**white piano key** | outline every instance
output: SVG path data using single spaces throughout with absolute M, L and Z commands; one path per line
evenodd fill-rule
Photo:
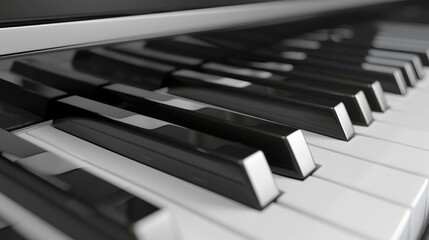
M 386 94 L 385 96 L 388 103 L 392 110 L 409 113 L 416 114 L 416 115 L 429 116 L 429 108 L 423 103 L 417 102 L 413 102 L 412 104 L 405 102 L 402 101 L 402 97 L 392 94 Z
M 411 209 L 410 228 L 410 239 L 417 239 L 422 233 L 425 228 L 425 214 L 426 204 L 428 197 L 428 179 L 410 174 L 400 171 L 337 153 L 310 145 L 310 149 L 317 164 L 322 165 L 312 175 L 312 176 L 336 183 L 346 187 L 352 189 L 407 207 Z
M 425 116 L 413 114 L 410 114 L 405 112 L 399 111 L 393 109 L 389 111 L 387 111 L 384 113 L 378 113 L 374 112 L 373 115 L 375 120 L 382 122 L 390 123 L 396 125 L 400 126 L 407 127 L 423 131 L 429 131 L 429 127 L 428 120 Z
M 410 210 L 403 206 L 397 205 L 387 201 L 382 200 L 325 180 L 310 176 L 303 181 L 301 181 L 293 186 L 289 186 L 288 182 L 298 181 L 282 177 L 276 177 L 276 181 L 280 189 L 287 192 L 277 199 L 278 203 L 298 210 L 315 217 L 326 221 L 354 232 L 362 234 L 368 238 L 373 239 L 408 239 L 409 235 L 409 227 Z
M 388 103 L 393 106 L 394 106 L 393 102 L 397 103 L 406 104 L 425 103 L 429 98 L 428 94 L 427 93 L 428 90 L 423 87 L 422 87 L 428 80 L 425 79 L 420 82 L 418 83 L 420 83 L 417 87 L 413 89 L 409 89 L 407 95 L 401 96 L 396 95 L 391 93 L 386 93 L 386 98 L 392 100 L 392 104 Z
M 429 132 L 406 127 L 399 126 L 391 123 L 387 123 L 375 121 L 368 127 L 354 126 L 355 130 L 357 134 L 393 142 L 405 145 L 422 149 L 429 151 Z
M 421 90 L 425 90 L 425 91 L 429 90 L 429 67 L 424 67 L 423 71 L 425 75 L 424 78 L 423 78 L 418 82 L 417 87 L 416 89 Z
M 256 210 L 199 187 L 123 157 L 48 126 L 39 128 L 28 131 L 28 135 L 22 134 L 19 135 L 39 145 L 41 141 L 45 142 L 42 147 L 64 156 L 71 155 L 91 164 L 96 167 L 120 177 L 129 182 L 162 198 L 167 202 L 180 206 L 191 212 L 200 214 L 213 223 L 227 228 L 234 233 L 253 239 L 316 239 L 320 239 L 322 235 L 324 239 L 362 239 L 362 237 L 349 232 L 285 207 L 273 203 L 261 211 Z M 187 231 L 195 231 L 200 224 L 188 224 L 189 229 L 181 228 L 186 239 Z M 198 239 L 206 239 L 211 237 L 212 233 L 208 231 Z M 216 239 L 231 239 L 229 238 L 212 238 Z M 177 222 L 181 223 L 179 217 Z
M 307 131 L 303 131 L 306 140 L 309 144 L 357 158 L 362 160 L 367 161 L 423 177 L 429 179 L 429 151 L 424 150 L 408 146 L 360 135 L 355 136 L 351 140 L 347 142 L 330 138 L 325 136 L 313 133 Z M 429 212 L 429 208 L 426 208 L 426 221 L 428 220 Z M 426 205 L 429 206 L 429 196 Z
M 429 178 L 429 151 L 424 150 L 396 143 L 382 140 L 360 135 L 357 135 L 347 142 L 345 141 L 338 140 L 306 131 L 303 131 L 306 141 L 311 145 L 323 148 L 371 162 L 413 174 Z
M 391 107 L 396 110 L 413 113 L 421 115 L 429 115 L 429 109 L 426 105 L 429 99 L 429 93 L 428 95 L 429 87 L 429 68 L 427 67 L 424 69 L 425 73 L 425 77 L 420 81 L 415 89 L 411 89 L 406 96 L 399 96 L 394 94 L 388 93 L 385 94 L 386 99 Z

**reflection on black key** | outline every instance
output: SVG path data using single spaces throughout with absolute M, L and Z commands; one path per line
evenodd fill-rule
M 303 71 L 294 68 L 292 64 L 268 61 L 259 61 L 236 58 L 228 58 L 228 63 L 238 66 L 266 71 L 295 79 L 299 79 L 300 82 L 307 82 L 311 85 L 317 86 L 322 85 L 334 89 L 338 88 L 343 89 L 347 89 L 351 91 L 363 91 L 367 99 L 372 111 L 384 112 L 387 108 L 387 104 L 384 95 L 383 89 L 378 81 L 370 80 L 357 80 L 346 78 L 341 78 L 320 73 L 314 73 L 307 71 Z
M 180 54 L 185 56 L 189 56 L 199 58 L 206 60 L 219 60 L 224 58 L 227 54 L 216 46 L 205 41 L 191 37 L 187 36 L 182 36 L 171 39 L 163 40 L 156 40 L 147 42 L 145 47 L 149 49 L 153 49 L 166 52 Z
M 33 59 L 29 59 L 27 60 L 23 60 L 15 61 L 12 67 L 12 71 L 13 71 L 36 81 L 61 90 L 71 94 L 77 94 L 85 96 L 92 96 L 97 93 L 98 87 L 106 85 L 110 83 L 109 81 L 103 79 L 79 72 L 67 65 L 63 66 L 57 66 L 51 63 L 48 63 Z
M 303 48 L 289 47 L 282 46 L 278 49 L 284 52 L 291 51 L 297 51 L 304 52 L 309 57 L 320 59 L 326 59 L 332 61 L 350 64 L 351 65 L 360 67 L 366 64 L 371 64 L 375 65 L 391 67 L 396 68 L 400 70 L 408 86 L 415 86 L 417 80 L 412 67 L 411 62 L 406 62 L 398 60 L 385 59 L 381 58 L 364 56 L 360 56 L 352 55 L 342 52 L 335 52 L 323 50 L 311 50 Z M 378 71 L 375 67 L 372 71 Z
M 156 89 L 162 87 L 166 78 L 171 72 L 175 70 L 174 66 L 169 65 L 134 57 L 103 49 L 92 49 L 90 50 L 82 50 L 77 52 L 73 60 L 73 65 L 78 69 L 82 71 L 87 72 L 115 81 L 119 81 L 131 83 L 147 89 Z
M 30 112 L 1 100 L 0 101 L 0 128 L 5 129 L 10 131 L 15 130 L 20 128 L 38 123 L 44 120 L 43 118 Z
M 384 58 L 401 60 L 408 61 L 412 62 L 413 69 L 416 75 L 419 80 L 423 78 L 424 78 L 425 74 L 423 69 L 423 65 L 420 58 L 417 54 L 406 53 L 393 51 L 386 50 L 372 49 L 368 49 L 367 51 L 370 56 L 380 57 Z
M 295 178 L 303 179 L 315 169 L 315 165 L 300 131 L 294 128 L 276 124 L 266 121 L 248 116 L 217 108 L 212 107 L 208 105 L 169 95 L 160 94 L 137 88 L 120 84 L 115 84 L 104 87 L 104 89 L 114 95 L 122 99 L 127 102 L 121 102 L 121 106 L 136 112 L 178 124 L 220 137 L 242 143 L 263 150 L 272 171 L 278 174 Z
M 43 150 L 33 147 L 26 148 L 26 144 L 21 145 L 5 146 L 4 144 L 10 142 L 17 143 L 21 143 L 20 139 L 16 140 L 11 134 L 1 130 L 1 148 L 2 156 L 0 156 L 0 191 L 9 198 L 23 207 L 28 209 L 34 214 L 38 216 L 61 231 L 75 239 L 82 239 L 86 238 L 97 239 L 130 239 L 124 231 L 120 231 L 106 219 L 101 218 L 96 214 L 89 214 L 93 211 L 86 206 L 76 201 L 72 201 L 71 197 L 56 187 L 48 183 L 43 179 L 27 170 L 10 161 L 40 156 L 39 154 L 43 154 Z
M 54 127 L 147 165 L 176 176 L 203 187 L 258 209 L 265 207 L 278 195 L 278 191 L 274 184 L 270 170 L 262 152 L 245 146 L 195 131 L 114 107 L 79 97 L 73 96 L 58 101 L 57 116 L 85 116 L 90 118 L 68 118 L 54 121 Z
M 346 88 L 327 88 L 322 85 L 316 85 L 310 84 L 297 80 L 295 81 L 289 77 L 277 75 L 267 71 L 256 70 L 252 69 L 233 66 L 218 63 L 210 62 L 202 65 L 202 70 L 206 72 L 222 76 L 245 80 L 254 83 L 279 89 L 282 89 L 293 92 L 317 97 L 327 99 L 336 100 L 340 102 L 343 102 L 351 119 L 354 124 L 367 126 L 371 123 L 373 119 L 370 107 L 363 92 L 359 91 L 350 90 Z
M 47 117 L 48 109 L 52 102 L 58 99 L 67 95 L 67 93 L 56 89 L 22 77 L 8 72 L 0 72 L 0 97 L 6 101 L 10 102 L 26 110 L 37 114 L 44 117 Z
M 108 49 L 114 51 L 115 51 L 144 59 L 147 59 L 167 64 L 175 66 L 182 68 L 194 68 L 201 64 L 202 60 L 198 58 L 173 54 L 168 52 L 164 52 L 151 49 L 143 48 L 140 43 L 138 46 L 132 45 L 127 45 L 115 46 Z
M 363 57 L 370 62 L 374 63 L 378 62 L 370 59 L 373 58 L 379 58 L 384 59 L 404 61 L 404 62 L 411 63 L 415 76 L 419 79 L 423 78 L 424 76 L 423 68 L 422 63 L 418 55 L 414 54 L 399 52 L 392 50 L 382 50 L 370 47 L 358 46 L 346 45 L 339 43 L 335 42 L 323 41 L 314 41 L 310 40 L 304 36 L 302 38 L 301 36 L 297 39 L 287 39 L 281 42 L 280 46 L 287 45 L 287 46 L 294 45 L 298 44 L 303 42 L 308 44 L 301 44 L 300 47 L 315 50 L 319 50 L 324 52 L 328 52 L 346 54 L 353 56 Z M 277 49 L 277 46 L 273 47 Z
M 336 76 L 359 79 L 363 79 L 378 80 L 381 84 L 384 90 L 387 91 L 399 94 L 405 94 L 407 91 L 406 83 L 400 70 L 396 68 L 366 63 L 359 67 L 354 66 L 329 60 L 308 57 L 306 53 L 302 52 L 288 51 L 283 52 L 265 51 L 258 51 L 259 57 L 260 56 L 266 60 L 283 62 L 291 64 L 295 67 L 303 70 L 320 72 Z
M 236 29 L 231 31 L 223 31 L 210 33 L 205 33 L 196 37 L 201 37 L 205 39 L 208 38 L 208 39 L 227 40 L 233 42 L 240 43 L 244 45 L 257 46 L 265 45 L 269 45 L 278 41 L 279 37 L 270 34 L 266 32 L 261 34 L 261 33 L 253 29 L 249 29 L 239 30 Z
M 153 221 L 146 224 L 160 224 L 166 231 L 170 230 L 168 225 L 163 226 L 166 222 L 156 221 L 159 209 L 151 204 L 144 201 L 89 173 L 70 162 L 29 143 L 14 135 L 0 129 L 0 151 L 2 155 L 0 159 L 1 171 L 5 172 L 6 177 L 18 184 L 23 184 L 30 189 L 8 189 L 3 193 L 41 217 L 54 226 L 77 239 L 83 239 L 91 236 L 91 239 L 133 239 L 140 234 L 141 229 L 135 229 L 135 224 L 147 217 L 153 218 Z M 39 198 L 34 197 L 37 204 L 37 200 L 44 201 L 39 207 L 33 208 L 32 197 L 28 199 L 19 194 L 20 190 L 28 196 L 41 194 Z M 58 208 L 55 212 L 52 208 Z M 48 207 L 46 204 L 53 205 Z
M 263 86 L 240 80 L 201 73 L 189 70 L 181 70 L 173 73 L 173 87 L 170 87 L 170 92 L 176 95 L 200 101 L 256 116 L 299 128 L 345 140 L 349 139 L 353 136 L 354 132 L 350 119 L 343 104 L 339 102 L 330 100 L 311 97 Z
M 381 40 L 374 40 L 372 33 L 369 33 L 369 35 L 365 35 L 366 33 L 360 34 L 353 38 L 342 41 L 342 44 L 354 46 L 371 47 L 384 50 L 392 50 L 406 53 L 417 54 L 420 58 L 425 66 L 429 66 L 429 55 L 427 46 L 418 46 L 412 44 L 408 44 L 405 42 L 400 42 Z

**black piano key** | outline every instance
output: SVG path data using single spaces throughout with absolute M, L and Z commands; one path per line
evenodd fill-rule
M 316 86 L 323 85 L 333 89 L 339 88 L 348 89 L 351 91 L 363 91 L 370 105 L 372 111 L 383 112 L 387 110 L 387 104 L 384 95 L 383 89 L 378 81 L 370 80 L 363 81 L 359 80 L 357 81 L 352 79 L 335 77 L 320 73 L 314 73 L 307 71 L 301 71 L 294 68 L 293 65 L 284 63 L 268 61 L 252 60 L 237 58 L 231 58 L 226 61 L 232 65 L 272 72 L 273 73 L 307 82 L 308 82 Z
M 429 58 L 428 47 L 424 46 L 416 46 L 409 44 L 398 42 L 385 41 L 379 40 L 373 41 L 372 36 L 362 36 L 360 35 L 351 39 L 347 39 L 341 42 L 342 44 L 347 45 L 365 47 L 371 47 L 384 50 L 392 50 L 400 52 L 416 54 L 420 57 L 422 61 L 425 66 L 429 66 Z
M 283 175 L 299 179 L 303 179 L 314 170 L 315 165 L 303 139 L 300 132 L 295 128 L 277 124 L 248 116 L 217 108 L 204 104 L 195 102 L 169 95 L 165 95 L 121 84 L 113 84 L 103 88 L 107 91 L 123 100 L 121 107 L 153 117 L 168 121 L 233 141 L 235 141 L 263 150 L 273 172 Z
M 4 227 L 0 229 L 0 239 L 11 240 L 24 240 L 28 239 L 23 236 L 18 232 L 11 226 L 10 225 L 5 227 Z
M 199 34 L 195 36 L 195 38 L 204 40 L 216 46 L 232 49 L 236 51 L 248 51 L 260 46 L 270 45 L 280 40 L 279 37 L 266 33 L 261 34 L 253 29 L 243 30 L 223 31 L 210 33 Z
M 157 207 L 138 198 L 99 178 L 92 175 L 87 172 L 80 169 L 76 169 L 68 172 L 56 175 L 56 180 L 59 180 L 63 182 L 68 186 L 70 195 L 71 194 L 83 202 L 99 210 L 105 216 L 121 225 L 127 229 L 140 220 L 158 211 Z
M 428 45 L 429 39 L 429 35 L 427 31 L 428 24 L 405 22 L 394 22 L 382 21 L 378 21 L 373 23 L 373 27 L 377 29 L 377 33 L 376 37 L 386 37 L 398 39 L 407 39 L 415 41 L 416 43 L 420 42 L 424 44 L 424 45 Z
M 315 40 L 305 35 L 297 38 L 284 40 L 278 45 L 286 45 L 290 46 L 297 45 L 304 48 L 329 52 L 336 53 L 346 54 L 355 56 L 366 57 L 376 57 L 388 59 L 397 60 L 403 61 L 411 63 L 414 72 L 418 79 L 424 78 L 423 66 L 420 58 L 418 55 L 414 54 L 399 52 L 392 50 L 382 50 L 370 47 L 361 46 L 345 45 L 340 42 L 320 41 Z
M 327 32 L 327 40 L 314 39 L 310 36 L 304 35 L 297 38 L 291 39 L 287 39 L 283 41 L 278 45 L 283 46 L 283 45 L 292 46 L 297 45 L 300 47 L 313 50 L 332 53 L 345 54 L 362 57 L 367 61 L 372 63 L 376 63 L 381 59 L 373 59 L 375 56 L 376 58 L 389 59 L 404 62 L 411 64 L 413 72 L 417 79 L 421 79 L 424 76 L 422 63 L 420 58 L 418 55 L 414 54 L 398 52 L 391 50 L 381 50 L 374 48 L 370 46 L 356 46 L 344 45 L 340 42 L 332 41 L 330 39 L 337 35 L 331 36 Z
M 270 171 L 262 152 L 245 146 L 165 122 L 101 103 L 79 97 L 73 96 L 58 101 L 57 112 L 58 116 L 82 116 L 88 118 L 67 118 L 54 121 L 54 127 L 142 163 L 193 183 L 255 208 L 262 209 L 272 201 L 279 194 L 274 185 Z M 254 174 L 255 169 L 259 175 Z M 259 188 L 264 185 L 264 189 Z
M 217 35 L 205 34 L 204 35 L 200 35 L 194 36 L 199 39 L 200 39 L 220 48 L 228 49 L 245 53 L 246 52 L 250 51 L 256 47 L 250 42 L 235 41 L 231 41 L 230 39 L 221 38 Z
M 381 57 L 384 58 L 401 60 L 405 61 L 409 61 L 412 63 L 413 69 L 418 79 L 419 80 L 423 79 L 425 75 L 422 62 L 420 58 L 417 54 L 406 53 L 393 51 L 386 50 L 372 49 L 367 49 L 367 52 L 369 56 Z
M 321 52 L 320 43 L 316 41 L 309 41 L 297 39 L 285 39 L 281 44 L 276 46 L 275 50 L 288 51 L 301 51 L 306 52 L 307 56 L 331 60 L 343 63 L 354 64 L 358 66 L 365 62 L 380 65 L 395 67 L 399 68 L 401 70 L 406 82 L 410 86 L 415 86 L 416 82 L 416 77 L 410 63 L 397 60 L 387 60 L 375 58 L 366 58 L 363 56 L 358 56 L 354 54 L 348 54 L 344 52 L 336 52 L 336 53 L 325 51 Z M 234 42 L 228 43 L 221 42 L 218 44 L 230 47 L 239 44 L 245 44 L 253 40 L 261 38 L 268 42 L 274 42 L 269 40 L 275 38 L 254 32 L 248 31 L 234 31 L 232 32 L 211 34 L 220 39 L 225 38 Z M 262 44 L 264 40 L 257 40 Z
M 147 59 L 167 64 L 175 66 L 181 68 L 195 68 L 203 62 L 201 59 L 193 57 L 185 56 L 174 54 L 167 52 L 159 51 L 151 49 L 143 48 L 141 44 L 135 45 L 128 44 L 128 45 L 115 46 L 108 48 L 110 50 L 118 52 L 140 58 Z
M 256 31 L 253 29 L 238 29 L 240 30 L 224 31 L 203 34 L 203 36 L 212 36 L 221 39 L 227 39 L 238 42 L 242 42 L 244 44 L 251 44 L 257 46 L 265 45 L 269 45 L 274 43 L 280 40 L 280 37 L 266 32 L 263 33 Z
M 307 54 L 300 52 L 279 52 L 281 53 L 270 51 L 259 51 L 258 53 L 262 58 L 262 60 L 277 61 L 292 64 L 294 67 L 304 71 L 314 71 L 329 74 L 331 75 L 356 79 L 365 79 L 376 80 L 380 82 L 384 90 L 386 91 L 403 95 L 407 92 L 407 87 L 403 76 L 399 69 L 366 63 L 359 67 L 357 67 L 346 64 L 328 60 L 313 58 L 307 58 Z
M 11 131 L 28 126 L 44 121 L 42 117 L 16 106 L 8 103 L 4 101 L 0 100 L 0 128 L 5 129 Z
M 410 40 L 415 43 L 421 45 L 427 45 L 429 38 L 429 34 L 427 33 L 427 29 L 428 25 L 408 23 L 390 22 L 377 21 L 369 24 L 362 25 L 362 24 L 357 25 L 353 26 L 347 26 L 349 31 L 353 31 L 354 35 L 353 37 L 364 37 L 368 39 L 377 40 L 382 40 L 382 39 L 395 41 Z
M 6 101 L 13 103 L 14 105 L 43 117 L 47 117 L 48 110 L 53 101 L 60 98 L 68 95 L 67 93 L 50 87 L 14 74 L 9 72 L 0 72 L 0 97 Z
M 407 86 L 411 87 L 415 87 L 419 78 L 414 70 L 413 63 L 409 61 L 399 60 L 388 59 L 384 58 L 369 56 L 365 57 L 364 58 L 365 62 L 378 65 L 389 66 L 395 67 L 401 69 L 401 71 L 407 84 Z
M 61 231 L 74 238 L 79 239 L 89 238 L 94 239 L 116 239 L 90 225 L 88 216 L 85 217 L 73 214 L 70 209 L 65 206 L 64 202 L 70 199 L 62 195 L 58 195 L 43 182 L 17 166 L 0 157 L 0 164 L 2 171 L 0 174 L 0 189 L 2 193 L 15 202 L 38 216 Z M 90 212 L 85 207 L 82 211 Z M 76 207 L 80 207 L 78 204 Z
M 25 149 L 24 152 L 16 151 L 9 151 L 8 146 L 2 145 L 7 141 L 19 142 L 12 139 L 10 135 L 1 129 L 1 146 L 2 156 L 0 156 L 0 191 L 18 204 L 26 208 L 47 222 L 73 238 L 80 239 L 88 238 L 95 239 L 118 239 L 119 236 L 122 239 L 131 239 L 121 232 L 116 231 L 117 229 L 108 221 L 104 221 L 98 218 L 96 214 L 91 214 L 92 210 L 78 202 L 69 202 L 73 199 L 63 192 L 57 190 L 57 188 L 49 184 L 44 180 L 21 167 L 20 167 L 4 157 L 8 157 L 13 158 L 25 156 L 29 153 L 39 154 L 41 152 L 37 151 L 33 152 L 34 149 Z M 15 149 L 20 148 L 25 148 L 25 143 L 24 146 L 14 146 Z
M 363 92 L 350 90 L 346 88 L 340 89 L 324 88 L 323 85 L 316 86 L 298 81 L 293 81 L 289 77 L 272 74 L 271 72 L 256 70 L 217 63 L 209 62 L 201 66 L 202 70 L 205 72 L 222 76 L 234 78 L 247 81 L 265 86 L 281 89 L 301 94 L 309 95 L 321 98 L 336 100 L 340 102 L 343 102 L 351 119 L 354 124 L 368 126 L 373 120 L 371 110 Z
M 111 184 L 93 175 L 71 163 L 24 140 L 14 135 L 3 130 L 0 130 L 0 151 L 3 157 L 0 162 L 7 165 L 5 161 L 11 161 L 25 169 L 27 173 L 21 170 L 15 170 L 22 172 L 20 175 L 13 175 L 26 184 L 29 182 L 25 179 L 34 179 L 34 184 L 27 185 L 47 198 L 48 202 L 53 202 L 65 211 L 71 212 L 75 217 L 87 219 L 80 221 L 88 226 L 90 234 L 105 235 L 111 236 L 114 239 L 134 239 L 137 233 L 132 230 L 132 226 L 139 221 L 147 217 L 157 219 L 154 215 L 159 209 L 155 206 L 126 192 Z M 65 226 L 59 225 L 59 230 L 67 229 L 72 226 Z M 22 174 L 26 175 L 25 178 L 21 179 Z M 6 171 L 9 167 L 5 169 L 1 169 Z
M 57 80 L 56 79 L 55 77 L 57 77 L 61 79 L 63 78 L 67 78 L 69 81 L 73 81 L 80 80 L 76 77 L 81 77 L 82 79 L 83 74 L 78 74 L 76 75 L 72 72 L 57 66 L 52 66 L 48 69 L 50 69 L 50 71 L 54 71 L 56 74 L 56 75 L 51 77 L 50 79 L 53 81 Z M 294 177 L 298 178 L 302 177 L 304 177 L 299 175 Z M 96 92 L 96 90 L 92 90 L 92 92 Z M 49 66 L 45 66 L 46 70 L 48 67 Z M 297 174 L 303 174 L 301 173 L 297 172 L 299 173 Z M 296 156 L 292 156 L 293 158 Z M 92 86 L 93 84 L 89 85 Z M 94 85 L 93 89 L 95 87 Z
M 69 65 L 56 66 L 52 63 L 49 63 L 34 59 L 27 60 L 20 60 L 14 62 L 11 70 L 38 82 L 66 92 L 72 94 L 78 94 L 84 96 L 92 96 L 97 93 L 99 87 L 109 84 L 110 82 L 106 80 L 86 74 L 76 71 Z
M 206 60 L 217 60 L 224 59 L 228 54 L 219 47 L 208 42 L 203 40 L 194 38 L 189 36 L 181 36 L 171 39 L 166 39 L 150 41 L 146 43 L 145 48 L 152 49 L 172 53 L 199 58 Z
M 354 132 L 350 119 L 344 106 L 342 103 L 335 101 L 302 95 L 264 86 L 254 84 L 245 81 L 201 73 L 189 70 L 181 70 L 173 73 L 173 85 L 169 91 L 176 95 L 200 101 L 256 116 L 299 128 L 345 140 L 349 139 L 353 136 Z
M 402 37 L 382 36 L 378 36 L 380 35 L 376 36 L 375 35 L 374 42 L 378 43 L 377 42 L 401 44 L 416 46 L 417 47 L 418 46 L 424 48 L 429 48 L 429 41 L 410 37 Z
M 325 59 L 337 62 L 345 63 L 356 66 L 361 66 L 366 63 L 397 68 L 401 70 L 402 75 L 408 86 L 413 87 L 416 85 L 417 80 L 411 65 L 411 63 L 400 61 L 391 60 L 372 57 L 359 56 L 351 55 L 344 53 L 336 53 L 328 51 L 316 50 L 310 50 L 302 48 L 288 47 L 283 46 L 278 49 L 284 52 L 289 51 L 295 51 L 304 52 L 307 56 L 316 58 L 321 59 Z
M 90 50 L 81 50 L 76 52 L 73 62 L 74 67 L 79 70 L 93 74 L 113 81 L 126 82 L 148 89 L 155 89 L 160 88 L 165 84 L 164 82 L 170 73 L 176 69 L 174 66 L 143 59 L 104 49 L 92 49 Z

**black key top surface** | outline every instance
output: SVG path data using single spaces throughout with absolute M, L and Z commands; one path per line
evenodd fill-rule
M 349 116 L 343 104 L 329 100 L 310 97 L 293 93 L 287 93 L 277 89 L 255 85 L 249 82 L 233 79 L 200 73 L 188 70 L 180 70 L 173 74 L 174 82 L 174 86 L 168 89 L 173 94 L 233 110 L 260 117 L 288 125 L 316 132 L 337 138 L 346 140 L 352 137 L 354 133 Z
M 313 170 L 315 166 L 311 156 L 305 144 L 305 140 L 301 136 L 301 132 L 294 128 L 272 123 L 244 115 L 221 109 L 215 108 L 205 104 L 195 102 L 174 96 L 164 95 L 133 87 L 120 84 L 114 84 L 103 88 L 107 91 L 125 101 L 119 104 L 127 109 L 160 119 L 178 124 L 220 137 L 239 142 L 263 150 L 272 170 L 276 173 L 300 179 L 304 178 Z
M 59 100 L 58 109 L 59 116 L 82 116 L 90 118 L 73 118 L 54 121 L 54 126 L 57 128 L 145 164 L 181 178 L 256 208 L 260 209 L 264 207 L 278 195 L 277 190 L 271 183 L 272 177 L 265 159 L 260 151 L 235 143 L 195 131 L 114 107 L 79 97 L 75 96 Z M 259 186 L 252 183 L 261 181 L 267 183 L 264 193 L 269 193 L 261 196 Z M 251 174 L 253 168 L 246 167 L 248 163 L 261 168 L 257 177 Z
M 104 49 L 93 49 L 89 50 L 82 50 L 77 52 L 73 60 L 73 64 L 77 69 L 103 77 L 113 81 L 119 81 L 131 83 L 147 89 L 155 89 L 160 88 L 165 84 L 164 82 L 170 73 L 175 70 L 174 66 L 143 59 Z

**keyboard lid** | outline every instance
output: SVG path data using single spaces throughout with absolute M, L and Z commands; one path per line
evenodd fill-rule
M 28 1 L 20 0 L 2 0 L 0 4 L 0 37 L 2 43 L 0 47 L 0 57 L 13 54 L 73 47 L 133 40 L 223 28 L 263 22 L 282 21 L 290 19 L 303 18 L 323 12 L 329 12 L 390 2 L 401 1 L 399 0 L 220 0 L 216 1 L 204 0 L 159 0 L 155 1 L 143 0 L 128 0 L 124 1 L 112 0 L 79 0 L 69 1 L 47 0 Z
M 242 4 L 269 2 L 280 0 L 219 0 L 215 1 L 209 0 L 159 0 L 155 1 L 145 0 L 124 0 L 120 1 L 116 0 L 78 0 L 68 1 L 46 0 L 29 1 L 25 0 L 4 0 L 0 2 L 0 26 L 15 26 L 30 25 L 53 22 L 60 22 L 112 17 L 135 15 L 186 10 L 225 6 L 230 6 Z

